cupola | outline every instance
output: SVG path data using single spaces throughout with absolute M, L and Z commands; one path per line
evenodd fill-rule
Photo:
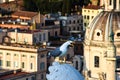
M 116 44 L 117 45 L 120 41 L 120 0 L 107 0 L 103 1 L 105 2 L 105 10 L 96 16 L 86 29 L 86 31 L 85 40 L 89 40 L 90 42 L 94 41 L 92 42 L 98 41 L 96 42 L 100 41 L 98 42 L 114 41 Z

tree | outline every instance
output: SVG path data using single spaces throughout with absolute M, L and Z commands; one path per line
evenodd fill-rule
M 37 11 L 37 7 L 35 1 L 33 0 L 23 0 L 23 2 L 25 10 L 30 11 Z
M 71 13 L 72 4 L 72 0 L 63 0 L 62 11 L 62 15 L 65 15 L 66 13 L 69 14 Z

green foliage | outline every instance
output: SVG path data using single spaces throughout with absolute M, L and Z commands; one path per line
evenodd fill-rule
M 89 0 L 23 0 L 25 9 L 28 11 L 39 11 L 43 14 L 48 13 L 55 13 L 59 11 L 62 12 L 63 16 L 65 13 L 69 14 L 74 11 L 75 7 L 75 5 L 82 6 L 83 6 L 83 2 L 85 5 L 87 4 L 91 1 Z

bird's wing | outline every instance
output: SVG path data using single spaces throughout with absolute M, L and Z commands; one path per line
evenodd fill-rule
M 53 57 L 55 57 L 59 56 L 62 52 L 62 50 L 61 52 L 59 47 L 54 50 L 50 52 Z

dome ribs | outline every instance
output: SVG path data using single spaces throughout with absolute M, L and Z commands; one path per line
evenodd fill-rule
M 107 42 L 111 41 L 111 40 L 114 35 L 114 41 L 118 40 L 116 41 L 120 40 L 120 29 L 119 31 L 120 27 L 120 12 L 113 11 L 109 12 L 108 11 L 104 11 L 102 12 L 93 19 L 95 20 L 91 21 L 91 22 L 88 27 L 87 29 L 86 27 L 87 32 L 86 30 L 87 34 L 86 32 L 87 38 L 87 39 L 91 41 L 91 42 L 94 41 Z M 118 34 L 119 32 L 119 36 Z

